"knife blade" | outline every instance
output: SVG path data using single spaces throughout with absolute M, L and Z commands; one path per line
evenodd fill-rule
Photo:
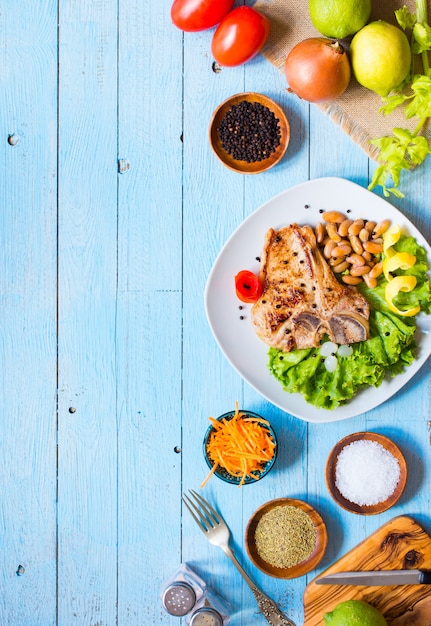
M 320 577 L 315 580 L 315 584 L 350 585 L 377 586 L 387 586 L 417 584 L 431 584 L 431 571 L 427 571 L 415 569 L 409 570 L 380 570 L 340 572 Z

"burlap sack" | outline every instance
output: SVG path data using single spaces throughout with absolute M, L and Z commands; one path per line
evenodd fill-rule
M 401 108 L 386 116 L 377 113 L 382 103 L 378 95 L 362 87 L 353 77 L 348 88 L 336 101 L 316 105 L 346 132 L 354 141 L 360 145 L 371 158 L 376 159 L 379 151 L 369 143 L 370 139 L 392 134 L 392 129 L 397 126 L 414 131 L 418 121 L 416 117 L 407 121 Z M 284 72 L 284 63 L 287 55 L 294 45 L 305 38 L 319 36 L 310 19 L 308 8 L 308 0 L 259 0 L 252 6 L 267 16 L 271 23 L 271 33 L 262 53 L 276 68 Z M 374 0 L 370 21 L 381 19 L 396 25 L 395 10 L 405 5 L 411 12 L 415 12 L 415 1 Z M 429 20 L 431 21 L 431 0 L 428 1 Z M 426 132 L 430 136 L 429 127 Z

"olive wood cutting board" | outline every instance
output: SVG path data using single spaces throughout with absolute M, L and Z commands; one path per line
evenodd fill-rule
M 339 602 L 354 599 L 362 600 L 371 604 L 383 614 L 389 626 L 425 626 L 431 623 L 431 585 L 409 585 L 376 587 L 331 585 L 316 585 L 315 581 L 321 576 L 337 572 L 350 571 L 403 569 L 417 569 L 431 570 L 431 537 L 411 516 L 398 516 L 381 527 L 328 568 L 307 585 L 304 594 L 304 626 L 324 626 L 323 613 L 333 610 Z

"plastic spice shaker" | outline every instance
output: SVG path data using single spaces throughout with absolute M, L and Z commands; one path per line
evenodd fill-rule
M 182 563 L 172 576 L 164 583 L 161 597 L 163 606 L 168 613 L 175 616 L 184 616 L 190 613 L 197 603 L 203 596 L 206 586 L 205 582 L 185 563 Z

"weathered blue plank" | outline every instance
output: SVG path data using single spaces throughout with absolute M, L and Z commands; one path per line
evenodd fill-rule
M 116 624 L 117 614 L 117 398 L 116 381 L 117 241 L 117 1 L 104 0 L 99 2 L 61 2 L 59 17 L 59 283 L 58 290 L 59 330 L 58 357 L 59 397 L 58 432 L 58 624 Z
M 0 327 L 1 365 L 0 389 L 2 404 L 2 417 L 0 421 L 1 478 L 0 539 L 2 559 L 0 575 L 0 623 L 17 625 L 55 624 L 56 608 L 56 261 L 56 206 L 57 18 L 56 2 L 36 3 L 23 1 L 18 8 L 13 3 L 2 7 L 0 18 L 0 126 L 2 166 L 0 170 L 0 287 L 1 321 Z
M 182 315 L 182 33 L 171 25 L 167 3 L 149 3 L 122 1 L 119 7 L 119 155 L 130 165 L 124 174 L 119 176 L 119 212 L 117 348 L 118 431 L 118 624 L 178 624 L 178 618 L 169 618 L 159 602 L 160 583 L 174 572 L 181 560 L 181 520 L 182 438 L 181 421 Z M 158 50 L 164 50 L 164 60 L 161 68 Z

